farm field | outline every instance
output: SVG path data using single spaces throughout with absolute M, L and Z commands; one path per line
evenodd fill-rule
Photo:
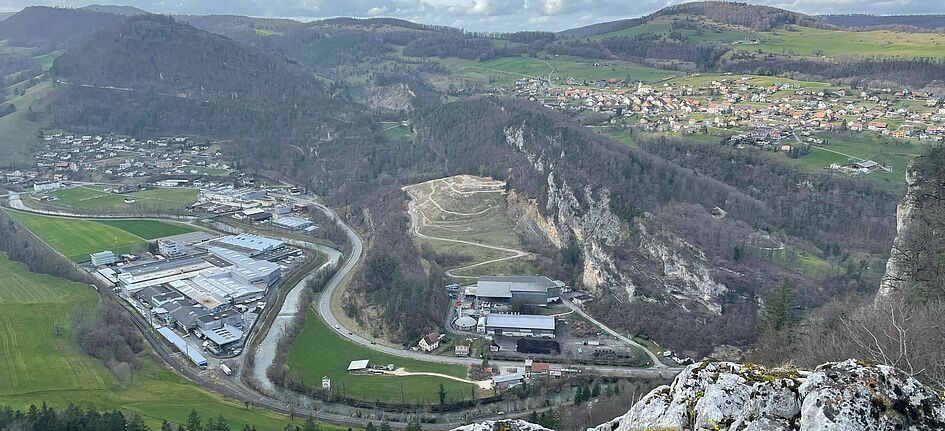
M 924 150 L 925 145 L 917 141 L 905 140 L 877 136 L 871 133 L 861 133 L 835 134 L 824 134 L 817 136 L 827 140 L 826 145 L 813 146 L 808 154 L 796 159 L 781 157 L 786 163 L 808 172 L 820 172 L 832 163 L 845 164 L 850 160 L 846 155 L 861 159 L 871 160 L 892 166 L 892 172 L 879 171 L 859 176 L 858 178 L 884 184 L 895 190 L 902 190 L 905 186 L 905 172 L 910 161 Z
M 97 221 L 46 216 L 14 211 L 9 211 L 11 216 L 44 241 L 64 255 L 76 262 L 86 261 L 90 253 L 107 250 L 120 254 L 135 251 L 147 250 L 147 239 L 153 239 L 155 235 L 165 232 L 172 234 L 183 233 L 191 230 L 182 226 L 155 221 L 141 220 L 109 221 L 112 225 Z M 148 236 L 143 237 L 137 234 Z
M 352 360 L 368 359 L 373 364 L 393 364 L 398 368 L 403 367 L 408 371 L 438 373 L 465 379 L 467 375 L 466 367 L 455 365 L 439 364 L 395 357 L 352 343 L 338 336 L 313 312 L 309 312 L 305 326 L 287 354 L 287 364 L 292 371 L 299 374 L 307 382 L 320 382 L 323 376 L 331 377 L 333 391 L 367 401 L 376 401 L 398 403 L 434 404 L 439 402 L 437 392 L 442 382 L 449 400 L 467 399 L 472 397 L 474 385 L 436 376 L 399 376 L 353 375 L 346 372 L 348 365 Z
M 55 206 L 78 209 L 89 210 L 100 213 L 115 213 L 141 211 L 169 212 L 182 209 L 196 200 L 199 193 L 197 189 L 185 188 L 158 188 L 122 194 L 109 193 L 104 191 L 104 187 L 98 186 L 81 186 L 77 187 L 57 190 L 46 194 L 57 199 L 50 203 Z M 134 199 L 135 203 L 125 203 L 125 199 Z
M 146 240 L 152 240 L 164 237 L 192 232 L 195 230 L 183 225 L 153 220 L 132 220 L 96 220 L 96 222 L 123 230 Z
M 933 33 L 912 33 L 885 31 L 874 31 L 860 32 L 820 29 L 796 26 L 790 26 L 770 32 L 761 32 L 754 35 L 763 42 L 757 45 L 737 45 L 734 49 L 768 52 L 777 54 L 792 53 L 803 56 L 816 55 L 834 56 L 839 55 L 925 57 L 945 57 L 945 35 Z
M 691 43 L 715 43 L 729 46 L 735 50 L 781 54 L 793 54 L 803 56 L 830 56 L 845 55 L 868 56 L 936 57 L 945 57 L 945 35 L 931 32 L 920 33 L 896 32 L 885 30 L 863 31 L 851 31 L 815 28 L 791 25 L 764 32 L 754 31 L 748 28 L 719 23 L 703 19 L 696 19 L 702 22 L 705 28 L 700 30 L 682 28 L 676 30 Z M 592 37 L 597 40 L 613 37 L 632 37 L 644 34 L 668 35 L 672 30 L 671 22 L 676 17 L 658 17 L 651 21 L 634 27 Z M 733 42 L 745 39 L 757 39 L 762 43 L 745 45 L 732 45 Z
M 82 408 L 91 404 L 100 410 L 113 409 L 141 415 L 152 429 L 159 429 L 162 418 L 182 425 L 191 409 L 196 410 L 203 419 L 224 415 L 233 430 L 249 424 L 262 431 L 282 431 L 289 419 L 261 409 L 246 409 L 240 404 L 228 402 L 196 386 L 168 370 L 149 354 L 141 356 L 141 369 L 133 373 L 127 381 L 121 382 L 98 361 L 84 354 L 73 340 L 70 317 L 76 309 L 93 310 L 97 303 L 97 293 L 86 285 L 31 272 L 21 263 L 10 261 L 5 254 L 0 253 L 0 276 L 7 282 L 0 284 L 0 383 L 0 405 L 26 409 L 31 404 L 39 405 L 43 403 L 60 408 L 75 404 Z M 345 429 L 322 424 L 320 428 L 333 431 Z M 58 335 L 53 335 L 58 326 Z
M 409 127 L 404 126 L 397 122 L 381 122 L 381 127 L 387 137 L 395 142 L 400 142 L 406 140 L 410 142 L 414 142 L 416 138 L 415 136 Z
M 454 69 L 454 73 L 460 77 L 493 83 L 498 86 L 511 86 L 516 81 L 523 78 L 537 77 L 548 78 L 550 73 L 553 81 L 557 82 L 570 77 L 578 81 L 585 81 L 613 79 L 622 80 L 628 78 L 641 81 L 652 82 L 677 76 L 681 73 L 647 67 L 624 61 L 610 60 L 593 60 L 575 57 L 560 56 L 551 58 L 507 57 L 480 62 L 454 59 L 440 61 Z

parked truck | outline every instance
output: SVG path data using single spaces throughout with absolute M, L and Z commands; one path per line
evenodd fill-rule
M 228 376 L 232 375 L 232 370 L 225 364 L 221 363 L 220 366 L 221 371 L 226 375 Z

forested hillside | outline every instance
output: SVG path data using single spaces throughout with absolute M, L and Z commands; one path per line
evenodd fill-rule
M 326 124 L 350 114 L 349 104 L 333 98 L 332 89 L 299 67 L 264 51 L 243 45 L 225 37 L 201 31 L 168 17 L 150 15 L 130 18 L 120 26 L 100 34 L 95 39 L 68 51 L 56 60 L 48 75 L 57 82 L 57 88 L 47 100 L 40 118 L 46 123 L 74 130 L 101 131 L 119 131 L 130 134 L 186 133 L 251 139 L 261 137 L 318 137 L 325 133 Z M 130 109 L 114 109 L 117 105 Z
M 717 22 L 741 26 L 760 31 L 767 31 L 782 25 L 793 24 L 809 27 L 819 28 L 829 26 L 819 19 L 811 16 L 774 7 L 744 3 L 724 1 L 703 1 L 684 3 L 664 8 L 648 16 L 647 20 L 662 16 L 685 14 L 705 17 Z
M 44 51 L 49 51 L 74 47 L 86 40 L 91 36 L 107 28 L 120 24 L 124 17 L 117 15 L 89 10 L 57 8 L 34 6 L 28 7 L 4 20 L 0 26 L 0 40 L 7 40 L 10 44 L 15 46 L 36 47 Z

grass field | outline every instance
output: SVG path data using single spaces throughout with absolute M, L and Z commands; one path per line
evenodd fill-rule
M 195 230 L 183 225 L 175 224 L 153 220 L 96 220 L 96 222 L 123 230 L 146 240 L 152 240 L 164 237 L 192 232 Z
M 409 127 L 404 126 L 397 122 L 381 122 L 381 127 L 386 137 L 395 142 L 400 142 L 406 140 L 410 142 L 415 142 L 416 137 Z
M 276 31 L 267 29 L 254 28 L 255 31 L 257 35 L 269 37 L 272 36 L 280 36 L 284 33 Z
M 117 254 L 137 250 L 147 250 L 147 241 L 126 231 L 97 222 L 84 220 L 36 215 L 22 212 L 11 211 L 10 215 L 48 244 L 64 255 L 77 262 L 88 260 L 90 253 L 98 252 L 104 250 L 112 250 Z
M 85 284 L 71 282 L 50 276 L 32 273 L 22 264 L 10 261 L 5 254 L 0 253 L 0 276 L 5 282 L 0 284 L 0 405 L 23 408 L 44 403 L 61 408 L 73 403 L 83 407 L 93 405 L 100 410 L 115 409 L 142 415 L 152 429 L 159 429 L 161 419 L 183 424 L 190 410 L 195 409 L 203 418 L 225 416 L 233 430 L 249 423 L 262 431 L 281 431 L 289 421 L 284 417 L 259 409 L 246 409 L 240 404 L 225 401 L 217 396 L 195 386 L 157 363 L 157 359 L 149 354 L 142 357 L 142 368 L 127 381 L 121 382 L 98 361 L 82 353 L 72 338 L 70 317 L 75 309 L 93 310 L 97 302 L 97 294 Z M 340 430 L 345 428 L 322 425 L 321 429 Z
M 123 194 L 106 193 L 101 186 L 80 186 L 51 192 L 47 194 L 57 199 L 50 204 L 57 206 L 79 209 L 92 210 L 96 212 L 107 213 L 112 212 L 116 213 L 149 210 L 159 212 L 163 212 L 179 210 L 194 202 L 197 198 L 199 191 L 191 188 L 158 188 Z M 125 203 L 125 199 L 135 199 L 134 203 Z
M 779 54 L 790 53 L 805 56 L 817 54 L 828 56 L 846 55 L 865 56 L 941 57 L 945 57 L 945 34 L 929 33 L 911 33 L 884 31 L 857 32 L 819 29 L 795 26 L 790 26 L 775 31 L 757 33 L 757 37 L 763 42 L 758 45 L 735 45 L 736 49 L 767 52 Z
M 812 147 L 809 153 L 797 159 L 791 159 L 779 153 L 780 159 L 789 164 L 807 172 L 821 172 L 832 163 L 847 164 L 850 159 L 844 154 L 860 159 L 871 160 L 892 166 L 891 172 L 878 171 L 856 177 L 875 182 L 898 191 L 905 187 L 905 174 L 907 166 L 912 159 L 924 151 L 925 145 L 919 142 L 879 136 L 868 132 L 861 133 L 835 134 L 825 134 L 818 136 L 827 140 L 827 145 Z
M 131 220 L 97 221 L 39 215 L 11 210 L 10 215 L 16 220 L 62 254 L 77 262 L 87 261 L 90 253 L 109 250 L 119 254 L 148 249 L 147 240 L 156 238 L 161 234 L 166 233 L 171 235 L 193 231 L 183 226 L 148 220 Z
M 467 399 L 472 397 L 473 385 L 445 378 L 432 376 L 397 376 L 353 375 L 346 372 L 348 364 L 353 360 L 368 359 L 373 364 L 387 364 L 392 363 L 409 371 L 438 373 L 463 378 L 467 378 L 467 368 L 462 366 L 432 363 L 406 359 L 384 354 L 350 342 L 338 336 L 315 313 L 311 312 L 307 315 L 306 325 L 288 353 L 287 362 L 290 369 L 301 374 L 307 383 L 318 384 L 323 376 L 331 377 L 333 390 L 351 397 L 371 401 L 379 400 L 383 402 L 433 404 L 438 403 L 438 387 L 442 382 L 450 400 Z
M 865 56 L 940 57 L 945 57 L 945 34 L 928 32 L 922 33 L 911 33 L 882 30 L 860 32 L 826 29 L 820 29 L 791 25 L 764 32 L 753 31 L 747 28 L 713 22 L 696 18 L 704 23 L 704 30 L 678 29 L 678 32 L 691 42 L 715 43 L 730 46 L 736 50 L 806 56 L 836 56 L 840 55 Z M 648 33 L 663 35 L 668 35 L 672 29 L 670 24 L 674 17 L 657 17 L 653 21 L 630 28 L 593 37 L 591 39 L 603 39 L 611 37 L 632 37 Z M 755 45 L 732 45 L 732 43 L 746 38 L 757 39 L 762 43 Z

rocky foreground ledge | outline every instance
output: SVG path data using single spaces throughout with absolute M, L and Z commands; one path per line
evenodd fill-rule
M 792 369 L 767 369 L 759 366 L 727 362 L 702 362 L 691 365 L 678 375 L 671 385 L 657 387 L 638 402 L 624 415 L 596 427 L 592 431 L 707 430 L 743 430 L 748 431 L 807 430 L 945 430 L 945 400 L 938 394 L 915 379 L 892 367 L 872 365 L 853 360 L 825 364 L 812 371 Z M 544 431 L 542 427 L 522 421 L 493 421 L 456 428 L 463 431 Z

